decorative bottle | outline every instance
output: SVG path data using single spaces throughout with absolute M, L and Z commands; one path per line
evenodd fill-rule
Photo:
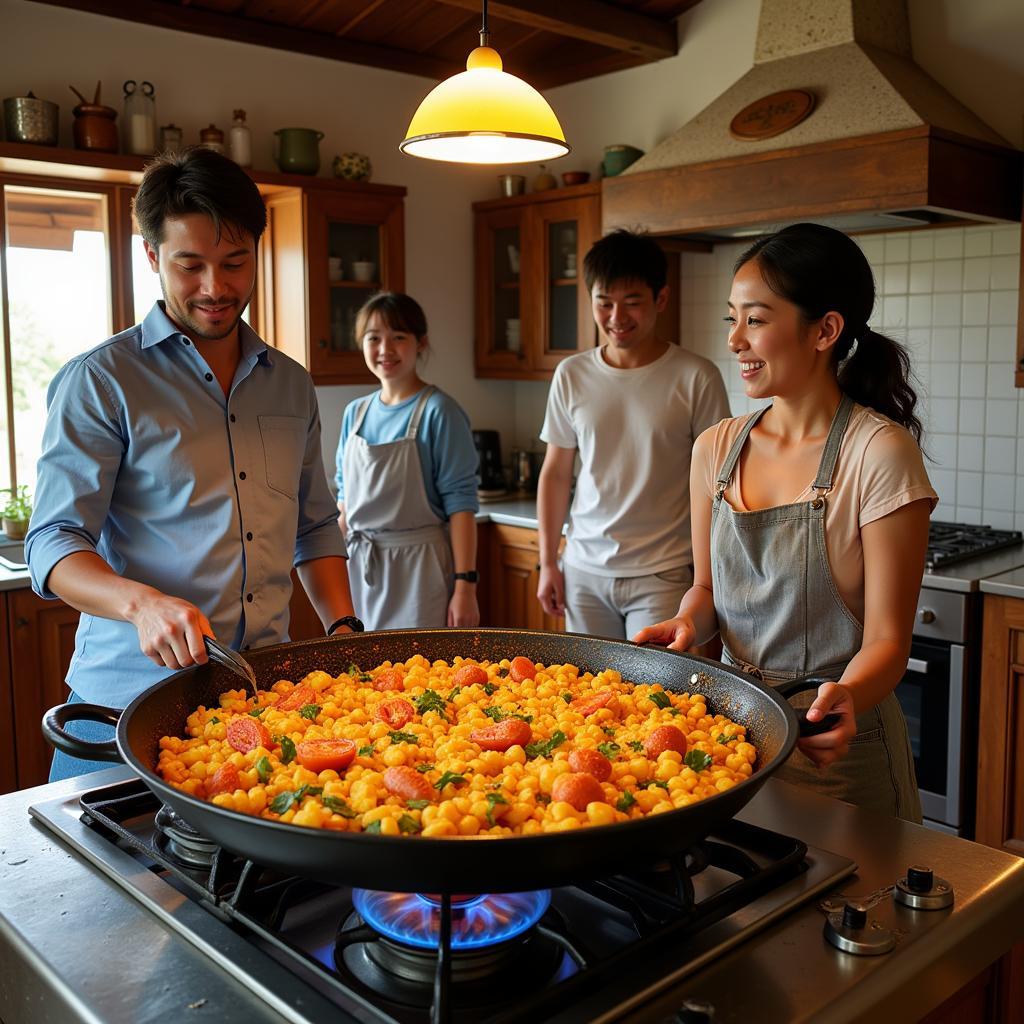
M 207 128 L 201 129 L 199 134 L 201 146 L 208 148 L 218 153 L 224 153 L 224 132 L 211 123 Z
M 124 83 L 124 98 L 123 139 L 125 152 L 136 155 L 151 155 L 156 151 L 157 123 L 155 109 L 155 88 L 150 82 L 144 81 L 139 85 L 133 80 L 129 80 Z
M 242 109 L 236 109 L 233 113 L 233 124 L 229 131 L 229 144 L 231 157 L 240 167 L 250 167 L 252 162 L 251 132 L 245 121 L 246 112 Z

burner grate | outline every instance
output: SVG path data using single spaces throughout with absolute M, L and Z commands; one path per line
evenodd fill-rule
M 988 526 L 934 521 L 930 523 L 926 565 L 929 570 L 943 567 L 1024 543 L 1024 535 L 1021 531 L 995 529 Z

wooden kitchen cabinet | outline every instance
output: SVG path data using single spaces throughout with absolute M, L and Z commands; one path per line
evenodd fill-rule
M 600 188 L 595 183 L 528 195 L 474 203 L 476 272 L 475 291 L 475 368 L 477 377 L 548 380 L 561 359 L 595 345 L 596 331 L 590 311 L 590 300 L 582 281 L 583 257 L 600 234 Z
M 984 600 L 982 671 L 980 692 L 978 785 L 977 796 L 976 841 L 1024 857 L 1024 600 L 987 594 Z
M 488 624 L 498 628 L 534 629 L 562 632 L 565 628 L 564 619 L 544 614 L 536 596 L 539 580 L 539 554 L 538 531 L 530 529 L 491 523 L 489 570 L 487 576 Z

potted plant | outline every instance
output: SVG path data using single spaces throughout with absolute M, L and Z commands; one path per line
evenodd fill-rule
M 7 537 L 12 540 L 23 539 L 26 535 L 32 510 L 31 498 L 26 485 L 21 485 L 11 489 L 11 496 L 0 511 L 3 530 Z

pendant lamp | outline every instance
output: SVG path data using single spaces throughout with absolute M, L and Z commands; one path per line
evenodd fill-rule
M 409 155 L 441 161 L 478 164 L 506 164 L 549 161 L 568 154 L 570 150 L 556 116 L 544 98 L 524 80 L 503 71 L 500 54 L 488 45 L 487 0 L 483 0 L 480 45 L 469 54 L 465 70 L 438 84 L 421 103 L 414 115 L 400 149 Z

